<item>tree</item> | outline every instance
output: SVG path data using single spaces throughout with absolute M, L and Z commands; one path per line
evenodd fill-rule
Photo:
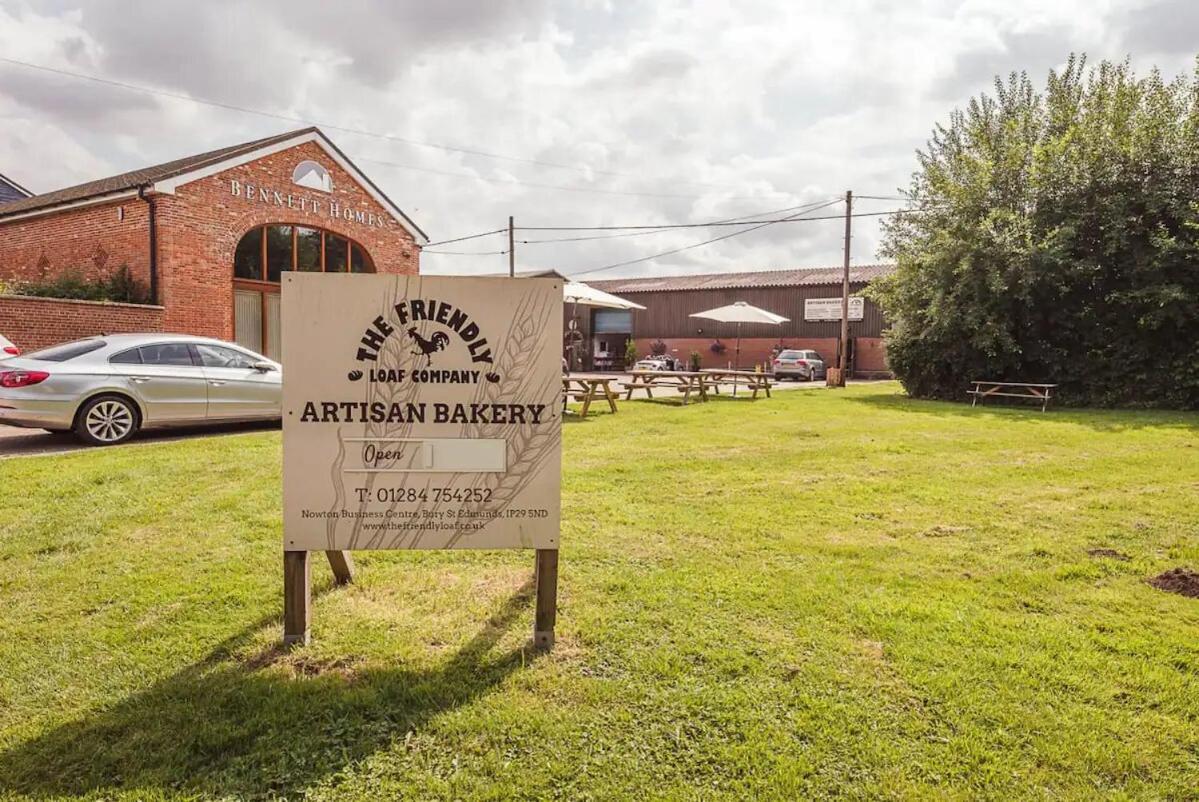
M 1063 71 L 1050 73 L 1043 94 L 1036 91 L 1025 73 L 995 80 L 995 96 L 981 95 L 935 128 L 907 193 L 915 211 L 898 216 L 885 227 L 882 253 L 896 262 L 896 271 L 870 288 L 892 323 L 887 339 L 889 365 L 911 395 L 961 399 L 971 380 L 1049 381 L 1060 385 L 1059 398 L 1070 404 L 1199 408 L 1199 70 L 1166 83 L 1156 70 L 1139 79 L 1126 63 L 1086 68 L 1085 57 L 1071 56 Z

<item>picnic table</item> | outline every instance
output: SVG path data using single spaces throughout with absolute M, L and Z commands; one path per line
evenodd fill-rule
M 737 385 L 743 385 L 752 390 L 752 398 L 756 400 L 759 390 L 764 391 L 767 398 L 771 397 L 771 378 L 769 374 L 753 371 L 729 369 L 705 369 L 701 371 L 711 378 L 713 392 L 719 395 L 719 383 L 724 382 L 733 384 L 735 394 Z
M 615 392 L 609 385 L 619 377 L 611 374 L 592 374 L 575 373 L 563 375 L 564 406 L 568 398 L 578 401 L 582 401 L 583 406 L 580 411 L 580 415 L 585 417 L 588 413 L 592 401 L 602 398 L 607 400 L 612 413 L 616 413 Z
M 1055 384 L 984 381 L 973 381 L 974 388 L 967 392 L 973 396 L 972 407 L 980 401 L 993 396 L 998 396 L 1031 399 L 1040 401 L 1044 413 L 1053 391 L 1059 386 Z
M 631 378 L 624 380 L 624 386 L 627 391 L 626 400 L 631 399 L 635 390 L 644 390 L 648 398 L 653 399 L 652 388 L 673 388 L 683 393 L 682 405 L 687 404 L 693 392 L 697 394 L 700 400 L 707 401 L 707 375 L 701 372 L 681 371 L 635 370 L 631 372 Z

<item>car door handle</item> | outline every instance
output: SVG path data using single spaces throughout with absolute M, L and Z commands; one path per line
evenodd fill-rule
M 150 381 L 150 377 L 144 376 L 133 376 L 129 378 L 133 382 L 137 384 L 142 384 Z
M 209 381 L 210 385 L 215 386 L 223 386 L 228 383 L 226 380 L 222 380 L 210 379 Z

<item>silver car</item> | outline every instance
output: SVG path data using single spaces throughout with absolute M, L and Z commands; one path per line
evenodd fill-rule
M 142 428 L 182 426 L 221 422 L 281 419 L 281 365 L 234 344 L 215 339 L 173 334 L 118 334 L 79 340 L 0 361 L 0 424 L 74 432 L 85 444 L 108 445 L 124 442 Z
M 9 340 L 0 332 L 0 360 L 4 360 L 20 354 L 19 348 Z
M 773 372 L 776 378 L 781 381 L 788 378 L 796 380 L 801 379 L 809 381 L 824 378 L 826 373 L 825 365 L 818 353 L 812 350 L 802 350 L 788 349 L 780 352 L 773 360 Z

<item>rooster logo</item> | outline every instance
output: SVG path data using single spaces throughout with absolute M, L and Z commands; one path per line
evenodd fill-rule
M 426 360 L 425 367 L 431 367 L 432 354 L 445 350 L 451 340 L 445 332 L 436 332 L 428 340 L 421 336 L 416 327 L 408 328 L 408 333 L 415 343 L 418 349 L 409 352 L 414 355 L 423 355 Z

